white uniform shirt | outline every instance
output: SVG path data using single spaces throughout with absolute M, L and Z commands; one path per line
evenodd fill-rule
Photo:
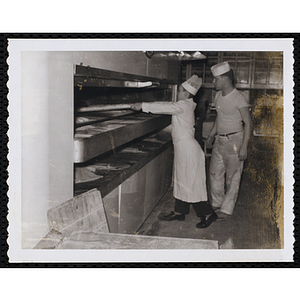
M 207 200 L 205 164 L 205 156 L 199 144 L 194 137 L 195 128 L 194 130 L 195 121 L 194 110 L 196 105 L 192 99 L 187 99 L 185 100 L 181 100 L 175 103 L 169 102 L 160 102 L 142 103 L 142 110 L 145 112 L 149 112 L 159 114 L 168 114 L 172 115 L 172 136 L 174 147 L 173 191 L 174 198 L 190 203 L 194 203 Z
M 194 111 L 196 104 L 191 97 L 190 99 L 182 100 L 174 103 L 170 102 L 149 102 L 151 103 L 143 102 L 142 105 L 142 110 L 147 113 L 149 112 L 157 114 L 168 114 L 172 115 L 172 138 L 174 143 L 188 139 L 194 139 L 194 135 L 195 131 L 194 127 L 195 123 Z

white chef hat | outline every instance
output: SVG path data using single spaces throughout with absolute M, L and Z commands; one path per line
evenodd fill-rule
M 192 75 L 189 79 L 182 83 L 182 85 L 190 94 L 195 95 L 197 95 L 196 94 L 200 88 L 202 84 L 202 78 L 200 78 L 196 75 Z
M 228 62 L 222 62 L 220 63 L 215 65 L 211 67 L 211 71 L 214 77 L 219 76 L 230 71 L 230 66 Z

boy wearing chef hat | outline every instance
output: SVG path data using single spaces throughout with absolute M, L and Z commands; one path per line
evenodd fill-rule
M 200 78 L 196 75 L 192 75 L 189 79 L 182 83 L 182 87 L 187 91 L 194 96 L 196 95 L 202 84 L 202 78 Z
M 201 87 L 202 79 L 196 75 L 192 75 L 191 77 L 180 85 L 178 91 L 178 102 L 150 102 L 136 103 L 131 108 L 135 110 L 142 110 L 147 113 L 164 114 L 172 115 L 172 138 L 174 146 L 173 183 L 173 195 L 175 199 L 175 204 L 174 211 L 160 216 L 160 219 L 166 221 L 185 221 L 185 215 L 189 213 L 191 203 L 201 221 L 195 225 L 198 228 L 206 228 L 212 224 L 217 219 L 217 215 L 213 210 L 207 198 L 205 166 L 205 157 L 204 152 L 195 138 L 195 121 L 194 112 L 196 105 L 193 98 Z
M 249 106 L 244 97 L 233 85 L 233 73 L 228 62 L 223 62 L 211 67 L 211 70 L 214 77 L 213 83 L 216 90 L 215 103 L 217 114 L 216 120 L 206 141 L 207 147 L 211 147 L 214 139 L 215 139 L 213 147 L 210 165 L 210 177 L 212 205 L 214 210 L 218 212 L 218 217 L 220 220 L 225 219 L 232 215 L 238 195 L 239 188 L 244 161 L 247 157 L 247 147 L 250 135 L 251 121 L 249 110 Z M 226 175 L 226 193 L 224 188 L 225 180 Z

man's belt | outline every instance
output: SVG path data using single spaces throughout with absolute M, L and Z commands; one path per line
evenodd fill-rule
M 233 133 L 223 134 L 218 134 L 219 136 L 228 137 L 230 135 L 236 134 L 239 132 L 231 132 Z

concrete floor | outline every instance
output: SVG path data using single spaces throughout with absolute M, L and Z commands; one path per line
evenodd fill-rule
M 278 226 L 278 219 L 281 216 L 276 215 L 276 207 L 278 207 L 278 202 L 283 202 L 282 193 L 278 193 L 277 167 L 274 161 L 274 155 L 266 151 L 260 152 L 254 152 L 249 155 L 249 159 L 245 164 L 237 203 L 233 214 L 228 220 L 214 222 L 211 226 L 205 229 L 199 229 L 195 227 L 199 221 L 191 205 L 190 214 L 186 216 L 185 221 L 162 221 L 157 218 L 160 213 L 167 213 L 174 210 L 174 201 L 172 193 L 172 188 L 167 192 L 138 231 L 137 234 L 154 236 L 179 237 L 198 239 L 217 240 L 220 248 L 247 249 L 280 249 L 283 242 L 280 238 L 280 234 Z M 206 167 L 209 168 L 210 157 L 207 157 Z M 264 179 L 259 181 L 259 177 Z M 209 193 L 209 183 L 208 185 L 208 195 Z

